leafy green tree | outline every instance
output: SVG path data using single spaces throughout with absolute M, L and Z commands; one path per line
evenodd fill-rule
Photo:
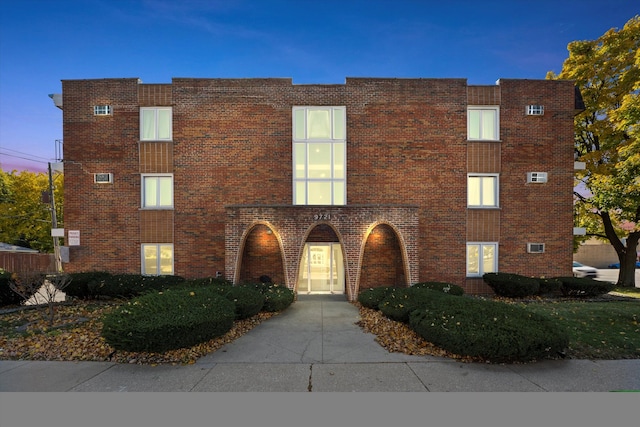
M 0 170 L 0 241 L 49 253 L 53 253 L 53 240 L 51 236 L 51 216 L 50 203 L 45 203 L 42 196 L 43 192 L 49 193 L 49 174 L 24 171 L 8 173 Z M 58 224 L 62 224 L 63 186 L 63 174 L 53 174 L 54 194 Z
M 585 110 L 575 117 L 575 147 L 576 159 L 586 163 L 586 169 L 577 171 L 578 189 L 575 193 L 575 212 L 577 225 L 587 228 L 587 236 L 595 236 L 609 241 L 617 253 L 621 267 L 617 285 L 622 286 L 635 286 L 635 265 L 640 235 L 640 16 L 635 16 L 627 22 L 621 30 L 611 29 L 596 40 L 571 42 L 568 46 L 569 56 L 565 61 L 560 74 L 548 73 L 546 78 L 574 80 L 584 98 Z

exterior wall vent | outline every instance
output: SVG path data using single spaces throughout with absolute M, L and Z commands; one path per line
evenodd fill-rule
M 528 172 L 527 175 L 527 183 L 546 183 L 547 181 L 547 173 L 545 172 Z
M 544 253 L 545 251 L 545 244 L 543 243 L 527 243 L 527 252 L 530 253 Z
M 94 106 L 94 115 L 112 115 L 112 109 L 110 105 L 98 105 Z
M 526 109 L 526 114 L 530 116 L 540 116 L 544 115 L 544 106 L 540 105 L 528 105 Z
M 94 176 L 94 183 L 103 184 L 112 184 L 113 182 L 113 174 L 111 173 L 95 173 Z

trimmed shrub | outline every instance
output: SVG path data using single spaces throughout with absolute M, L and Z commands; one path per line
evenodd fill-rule
M 162 352 L 174 349 L 188 347 L 201 343 L 225 334 L 233 325 L 235 317 L 235 306 L 233 302 L 219 294 L 216 289 L 198 288 L 181 288 L 149 293 L 133 299 L 104 316 L 103 321 L 102 335 L 107 343 L 118 350 L 131 351 Z
M 422 282 L 411 285 L 412 288 L 424 288 L 438 291 L 446 293 L 452 295 L 460 296 L 464 294 L 464 289 L 457 285 L 444 282 Z
M 262 310 L 268 312 L 278 312 L 284 310 L 292 304 L 295 298 L 294 292 L 286 287 L 266 282 L 259 283 L 250 283 L 241 285 L 242 287 L 246 287 L 260 291 L 265 299 Z
M 359 303 L 365 307 L 373 309 L 378 309 L 378 305 L 389 295 L 396 289 L 400 289 L 392 286 L 383 286 L 385 287 L 370 288 L 359 292 L 357 299 Z
M 11 305 L 19 305 L 23 302 L 24 298 L 20 295 L 12 290 L 9 284 L 12 276 L 10 272 L 0 269 L 0 307 Z
M 409 323 L 409 316 L 412 311 L 426 305 L 431 306 L 435 304 L 444 297 L 449 297 L 445 293 L 428 288 L 418 287 L 412 287 L 408 288 L 401 288 L 391 293 L 383 300 L 379 303 L 378 308 L 385 316 L 393 320 L 405 323 Z
M 483 275 L 483 279 L 488 286 L 499 296 L 516 298 L 535 295 L 539 292 L 540 284 L 537 279 L 516 274 L 496 272 L 498 273 L 486 273 Z
M 139 274 L 114 274 L 88 283 L 89 292 L 94 295 L 99 295 L 113 297 L 130 298 L 142 295 L 147 292 L 164 290 L 169 289 L 184 282 L 184 278 L 179 276 L 147 276 Z
M 237 286 L 227 287 L 218 285 L 218 289 L 222 290 L 223 296 L 231 301 L 235 303 L 235 318 L 239 320 L 251 317 L 257 314 L 262 310 L 265 301 L 265 297 L 262 293 L 255 289 L 247 287 Z
M 539 278 L 538 281 L 540 286 L 538 294 L 542 295 L 551 294 L 558 294 L 561 289 L 561 281 L 555 278 Z
M 613 283 L 587 278 L 565 277 L 561 277 L 556 279 L 561 282 L 561 291 L 564 296 L 579 297 L 589 297 L 603 295 L 613 290 L 615 286 Z
M 496 301 L 490 301 L 464 297 L 449 297 L 439 300 L 436 304 L 426 305 L 410 313 L 409 326 L 423 338 L 437 346 L 458 355 L 476 357 L 493 362 L 531 361 L 546 358 L 555 358 L 568 346 L 569 336 L 549 317 L 530 312 L 521 307 Z
M 207 278 L 189 279 L 185 280 L 179 285 L 186 287 L 192 288 L 193 287 L 203 287 L 212 286 L 225 287 L 229 287 L 234 286 L 232 282 L 224 278 L 206 277 Z
M 106 280 L 111 274 L 107 272 L 95 271 L 87 272 L 70 273 L 69 275 L 71 282 L 65 287 L 64 291 L 66 295 L 82 299 L 87 299 L 95 295 L 90 290 L 89 284 L 93 282 L 98 282 L 102 280 Z

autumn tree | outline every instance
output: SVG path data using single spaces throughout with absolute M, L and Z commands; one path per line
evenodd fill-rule
M 587 229 L 587 237 L 595 236 L 610 242 L 618 256 L 620 263 L 618 286 L 635 286 L 635 265 L 640 235 L 640 16 L 635 16 L 627 22 L 622 29 L 611 29 L 596 40 L 571 42 L 568 46 L 569 56 L 558 76 L 549 71 L 547 78 L 574 80 L 581 93 L 586 109 L 575 117 L 575 148 L 576 160 L 586 163 L 586 169 L 576 171 L 579 183 L 575 192 L 575 212 L 577 225 Z
M 53 240 L 51 236 L 51 205 L 43 200 L 42 193 L 49 193 L 49 174 L 26 171 L 14 171 L 9 173 L 0 170 L 0 242 L 12 244 L 38 250 L 42 252 L 53 252 Z M 62 216 L 63 178 L 62 174 L 54 174 L 53 179 L 57 220 L 61 224 Z

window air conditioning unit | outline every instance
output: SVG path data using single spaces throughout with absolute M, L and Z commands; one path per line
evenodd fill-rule
M 540 116 L 544 115 L 544 106 L 540 105 L 528 105 L 526 110 L 526 114 L 532 116 Z
M 543 243 L 527 243 L 527 252 L 530 253 L 544 253 L 545 251 L 545 244 Z
M 94 106 L 94 115 L 112 115 L 112 109 L 110 105 L 98 105 Z
M 528 172 L 527 175 L 527 183 L 546 183 L 547 181 L 547 173 L 545 172 Z
M 113 182 L 113 174 L 111 173 L 95 173 L 94 176 L 94 183 L 103 184 L 112 184 Z

